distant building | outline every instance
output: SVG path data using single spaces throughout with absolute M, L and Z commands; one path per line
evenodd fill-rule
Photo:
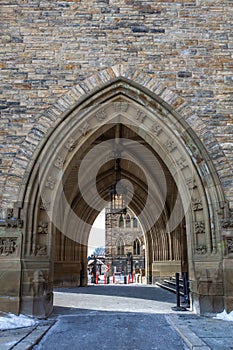
M 145 242 L 143 232 L 140 224 L 137 218 L 129 208 L 126 214 L 112 213 L 109 208 L 106 208 L 106 215 L 105 244 L 105 264 L 109 264 L 110 268 L 110 273 L 116 272 L 124 274 L 135 273 L 141 272 L 144 276 L 145 264 Z

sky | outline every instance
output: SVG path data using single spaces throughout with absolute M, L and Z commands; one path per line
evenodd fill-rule
M 93 224 L 90 234 L 88 242 L 88 256 L 90 256 L 97 247 L 105 247 L 105 209 L 100 212 Z

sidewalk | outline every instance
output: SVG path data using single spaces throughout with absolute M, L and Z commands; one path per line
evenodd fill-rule
M 195 315 L 191 315 L 184 313 L 180 313 L 175 315 L 173 314 L 167 316 L 167 319 L 184 341 L 189 349 L 210 350 L 229 350 L 233 349 L 233 322 L 215 319 L 208 317 L 202 317 Z
M 181 337 L 189 349 L 210 350 L 229 350 L 233 349 L 233 322 L 229 322 L 206 317 L 199 317 L 199 316 L 183 312 L 181 313 L 166 315 L 167 320 Z M 37 344 L 54 323 L 54 321 L 40 321 L 37 326 L 12 330 L 0 331 L 0 350 L 28 350 L 33 349 L 33 346 Z
M 15 329 L 5 330 L 0 330 L 0 350 L 28 350 L 33 349 L 33 346 L 38 343 L 41 339 L 54 323 L 54 320 L 52 321 L 45 320 L 47 321 L 39 321 L 37 325 L 32 327 L 27 327 Z
M 180 336 L 189 349 L 200 350 L 233 350 L 233 322 L 216 319 L 212 317 L 201 317 L 196 315 L 189 311 L 183 311 L 176 312 L 172 310 L 174 296 L 158 287 L 150 286 L 140 286 L 138 287 L 119 285 L 117 286 L 108 287 L 107 289 L 103 286 L 84 287 L 81 289 L 66 289 L 55 292 L 54 305 L 55 305 L 52 317 L 47 320 L 39 320 L 35 326 L 31 327 L 10 330 L 0 331 L 0 350 L 28 350 L 33 348 L 53 325 L 60 315 L 80 315 L 82 314 L 88 316 L 92 312 L 106 312 L 111 310 L 112 313 L 129 312 L 137 312 L 145 314 L 154 313 L 161 313 L 165 315 L 167 321 L 171 326 Z M 140 299 L 140 308 L 134 309 L 135 298 L 143 294 L 143 299 Z M 114 303 L 110 302 L 111 309 L 107 310 L 106 305 L 106 298 Z M 134 348 L 128 350 L 136 349 Z

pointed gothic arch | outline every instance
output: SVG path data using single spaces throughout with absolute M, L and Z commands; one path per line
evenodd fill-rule
M 203 143 L 179 112 L 159 96 L 136 82 L 122 77 L 118 77 L 100 85 L 98 89 L 90 89 L 86 95 L 78 96 L 77 101 L 72 107 L 65 108 L 56 125 L 37 149 L 29 166 L 25 183 L 21 187 L 18 202 L 21 217 L 24 221 L 24 242 L 22 252 L 22 275 L 19 308 L 22 313 L 45 316 L 52 310 L 52 285 L 57 282 L 68 286 L 70 282 L 61 271 L 65 271 L 66 265 L 73 266 L 69 276 L 79 282 L 79 268 L 85 261 L 86 248 L 91 225 L 99 212 L 105 206 L 112 177 L 112 158 L 107 159 L 106 149 L 110 146 L 109 140 L 116 139 L 113 126 L 119 123 L 124 126 L 124 141 L 130 153 L 124 160 L 123 174 L 126 180 L 131 180 L 134 186 L 135 192 L 131 205 L 133 210 L 139 218 L 146 236 L 147 256 L 147 271 L 152 282 L 158 265 L 153 259 L 156 245 L 166 246 L 157 254 L 165 257 L 166 248 L 173 246 L 167 235 L 175 234 L 177 226 L 182 231 L 185 219 L 185 232 L 188 243 L 188 266 L 192 289 L 193 306 L 196 311 L 206 312 L 203 297 L 208 301 L 208 311 L 223 309 L 222 247 L 219 224 L 217 214 L 225 201 L 222 189 L 214 166 Z M 154 156 L 164 175 L 163 183 L 150 163 L 150 156 Z M 173 198 L 170 194 L 165 196 L 163 192 L 166 180 L 177 195 Z M 53 257 L 54 247 L 57 243 L 58 248 L 57 255 L 58 265 L 54 264 Z M 73 181 L 76 172 L 83 168 L 79 180 Z M 94 188 L 92 176 L 94 171 L 96 182 Z M 148 159 L 141 158 L 141 149 Z M 159 235 L 158 228 L 164 232 Z M 181 221 L 176 222 L 177 216 Z M 220 272 L 216 277 L 216 270 Z M 103 134 L 107 139 L 102 139 Z

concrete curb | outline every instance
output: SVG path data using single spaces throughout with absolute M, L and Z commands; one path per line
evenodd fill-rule
M 189 348 L 189 349 L 196 350 L 211 350 L 211 348 L 200 338 L 192 331 L 189 328 L 177 315 L 168 315 L 170 316 L 166 316 L 167 321 L 170 323 L 175 330 L 180 336 Z

